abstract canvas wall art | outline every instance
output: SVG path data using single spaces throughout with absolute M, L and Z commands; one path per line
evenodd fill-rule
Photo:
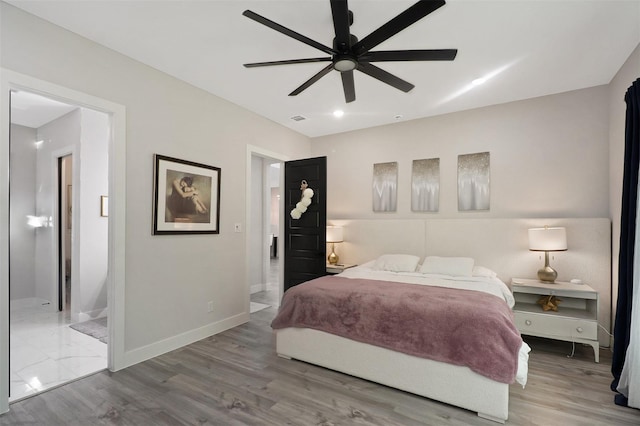
M 490 206 L 490 152 L 480 152 L 482 153 L 467 154 L 458 156 L 458 211 L 489 210 Z
M 429 159 L 413 160 L 412 171 L 412 176 L 411 209 L 415 212 L 438 212 L 439 208 L 440 170 L 440 158 Z
M 397 188 L 398 166 L 397 162 L 389 162 L 387 163 L 378 163 L 373 165 L 373 186 L 372 190 L 373 202 L 373 212 L 395 212 L 397 207 Z

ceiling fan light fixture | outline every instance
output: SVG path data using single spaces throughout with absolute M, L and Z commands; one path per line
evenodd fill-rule
M 357 66 L 357 62 L 354 58 L 347 56 L 337 56 L 333 63 L 333 68 L 340 72 L 345 72 L 354 70 Z

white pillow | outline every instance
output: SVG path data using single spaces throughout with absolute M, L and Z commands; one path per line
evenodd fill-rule
M 473 267 L 472 274 L 475 277 L 486 277 L 493 278 L 497 277 L 497 273 L 490 269 L 483 266 L 477 266 L 477 265 Z
M 379 270 L 397 272 L 415 272 L 420 259 L 418 256 L 402 254 L 387 254 L 379 257 L 375 262 L 372 269 Z
M 474 264 L 474 259 L 465 257 L 449 257 L 427 256 L 422 265 L 419 272 L 427 274 L 435 274 L 455 276 L 466 276 L 471 277 Z

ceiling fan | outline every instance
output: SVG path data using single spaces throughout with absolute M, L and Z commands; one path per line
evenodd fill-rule
M 347 104 L 355 100 L 355 92 L 353 71 L 357 70 L 405 92 L 410 92 L 414 85 L 372 64 L 372 62 L 399 61 L 443 61 L 452 60 L 456 57 L 457 49 L 415 50 L 371 51 L 376 46 L 418 21 L 445 4 L 445 0 L 421 0 L 383 25 L 361 40 L 352 34 L 349 28 L 353 21 L 353 13 L 348 9 L 347 0 L 330 0 L 335 33 L 332 48 L 311 39 L 249 10 L 244 10 L 243 15 L 264 25 L 330 55 L 330 57 L 296 59 L 243 64 L 248 68 L 279 65 L 319 62 L 332 62 L 288 95 L 296 96 L 333 70 L 340 71 Z

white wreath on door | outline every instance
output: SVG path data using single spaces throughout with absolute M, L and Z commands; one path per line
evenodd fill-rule
M 293 219 L 300 219 L 302 215 L 307 209 L 310 204 L 311 204 L 314 193 L 312 189 L 308 187 L 306 180 L 302 180 L 301 185 L 302 194 L 301 199 L 296 205 L 290 214 Z

